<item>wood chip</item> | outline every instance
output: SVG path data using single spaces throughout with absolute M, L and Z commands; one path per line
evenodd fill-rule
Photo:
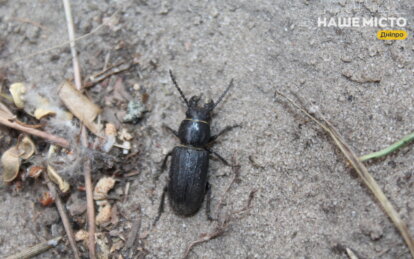
M 94 134 L 101 137 L 101 129 L 94 121 L 97 116 L 102 110 L 88 98 L 79 91 L 75 87 L 71 82 L 65 81 L 61 86 L 59 90 L 58 94 L 60 98 L 68 109 Z

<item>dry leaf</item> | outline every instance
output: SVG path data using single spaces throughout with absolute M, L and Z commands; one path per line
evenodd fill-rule
M 139 239 L 145 239 L 149 236 L 150 232 L 150 230 L 147 230 L 139 234 Z
M 95 187 L 93 196 L 95 200 L 103 200 L 107 198 L 107 193 L 114 187 L 115 183 L 115 179 L 111 177 L 104 177 L 100 179 Z
M 51 159 L 54 154 L 57 153 L 58 149 L 59 148 L 55 145 L 50 145 L 47 155 L 47 159 Z
M 114 225 L 118 224 L 119 221 L 118 210 L 116 205 L 115 204 L 112 208 L 111 213 L 111 224 Z
M 49 177 L 51 181 L 58 185 L 59 188 L 61 192 L 65 193 L 70 190 L 70 185 L 56 172 L 54 168 L 49 165 L 47 167 L 47 172 Z
M 25 136 L 18 142 L 17 147 L 21 158 L 26 160 L 28 159 L 36 152 L 36 148 L 32 140 L 27 136 Z
M 107 123 L 105 126 L 105 133 L 106 137 L 105 138 L 105 142 L 103 143 L 102 150 L 105 152 L 109 152 L 114 145 L 116 141 L 116 137 L 117 131 L 115 125 L 111 123 Z
M 19 152 L 16 146 L 13 146 L 3 153 L 2 158 L 1 156 L 1 161 L 3 168 L 3 181 L 6 182 L 10 182 L 12 181 L 18 176 L 20 165 L 21 160 L 19 156 Z
M 36 108 L 34 112 L 34 117 L 39 120 L 44 117 L 49 115 L 53 116 L 57 113 L 50 108 L 50 103 L 48 99 L 39 95 L 36 95 Z
M 35 118 L 39 120 L 45 117 L 50 116 L 58 116 L 58 120 L 59 119 L 66 121 L 69 121 L 73 119 L 73 115 L 70 112 L 64 111 L 60 108 L 50 103 L 50 101 L 46 98 L 42 96 L 38 95 L 35 98 L 35 106 L 36 108 L 33 115 Z
M 77 232 L 76 232 L 75 236 L 75 240 L 78 241 L 87 241 L 89 237 L 89 233 L 85 230 L 82 229 Z
M 39 200 L 39 201 L 42 205 L 46 207 L 47 206 L 51 205 L 54 201 L 54 199 L 51 194 L 50 192 L 45 192 Z
M 96 243 L 98 248 L 97 251 L 97 258 L 102 259 L 109 259 L 109 252 L 108 241 L 105 235 L 99 233 L 97 234 L 96 235 Z
M 122 140 L 129 141 L 134 137 L 126 130 L 128 129 L 122 128 L 119 133 L 118 136 L 119 139 Z
M 44 107 L 40 107 L 36 109 L 34 113 L 34 117 L 39 120 L 47 116 L 55 116 L 56 114 L 56 112 Z
M 125 155 L 129 153 L 129 151 L 131 148 L 131 142 L 127 141 L 125 141 L 121 144 L 115 143 L 114 146 L 119 148 L 123 149 L 123 154 L 125 154 Z
M 23 95 L 26 93 L 26 88 L 24 84 L 22 83 L 14 83 L 10 86 L 9 90 L 12 96 L 14 102 L 17 107 L 21 109 L 24 108 L 24 99 Z
M 121 240 L 118 241 L 114 243 L 113 244 L 110 249 L 110 254 L 111 254 L 116 251 L 120 250 L 124 245 L 124 242 Z
M 101 225 L 110 221 L 112 213 L 112 209 L 110 204 L 108 201 L 104 200 L 105 201 L 100 201 L 98 204 L 99 208 L 98 209 L 98 213 L 96 217 L 96 225 Z
M 45 168 L 41 166 L 31 166 L 28 170 L 28 176 L 34 178 L 38 178 L 42 172 L 43 172 Z
M 71 82 L 65 81 L 60 88 L 58 94 L 60 98 L 68 109 L 93 133 L 98 136 L 102 135 L 101 134 L 100 129 L 98 125 L 94 123 L 95 119 L 100 112 L 100 108 L 79 91 L 75 87 Z
M 21 140 L 19 140 L 17 145 L 10 148 L 2 154 L 1 162 L 3 166 L 3 182 L 10 182 L 14 180 L 17 176 L 19 172 L 21 161 L 21 159 L 29 159 L 34 153 L 36 149 L 33 142 L 28 136 L 24 136 Z
M 105 126 L 105 135 L 108 136 L 116 136 L 117 132 L 116 126 L 112 123 L 107 123 Z

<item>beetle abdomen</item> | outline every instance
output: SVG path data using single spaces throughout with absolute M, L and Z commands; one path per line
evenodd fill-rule
M 206 189 L 209 155 L 208 151 L 196 148 L 184 146 L 178 146 L 173 149 L 169 176 L 170 178 L 168 189 L 168 193 L 171 206 L 176 213 L 183 216 L 190 216 L 196 213 L 201 207 L 204 197 Z

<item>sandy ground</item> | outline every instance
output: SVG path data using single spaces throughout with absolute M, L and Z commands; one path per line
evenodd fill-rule
M 117 166 L 124 172 L 138 170 L 140 174 L 127 180 L 132 182 L 127 202 L 117 202 L 120 220 L 114 233 L 126 237 L 140 205 L 142 222 L 141 235 L 148 231 L 157 212 L 162 189 L 168 179 L 166 173 L 155 183 L 152 178 L 159 170 L 164 154 L 179 142 L 161 127 L 163 123 L 177 129 L 186 109 L 168 77 L 168 68 L 173 70 L 186 96 L 203 93 L 204 97 L 217 98 L 234 77 L 235 86 L 217 109 L 212 126 L 213 133 L 226 126 L 239 123 L 244 126 L 226 135 L 213 148 L 227 159 L 234 157 L 241 166 L 240 179 L 226 195 L 222 214 L 240 209 L 244 206 L 251 190 L 257 190 L 251 209 L 245 217 L 232 221 L 224 235 L 194 248 L 189 258 L 347 258 L 343 248 L 350 248 L 361 258 L 411 258 L 401 237 L 368 190 L 348 166 L 343 157 L 326 134 L 280 98 L 273 97 L 275 89 L 306 98 L 308 107 L 318 108 L 337 128 L 357 154 L 365 154 L 385 147 L 413 130 L 414 109 L 413 66 L 413 39 L 414 7 L 412 1 L 307 1 L 124 1 L 73 1 L 73 13 L 78 36 L 87 33 L 119 10 L 110 24 L 77 44 L 84 76 L 101 71 L 108 52 L 111 64 L 139 57 L 139 65 L 119 76 L 132 96 L 137 97 L 145 91 L 149 96 L 145 118 L 136 125 L 124 124 L 134 135 L 133 149 L 140 152 L 136 159 Z M 54 89 L 66 78 L 73 78 L 70 50 L 67 46 L 32 57 L 28 55 L 60 44 L 67 40 L 67 31 L 62 2 L 56 1 L 13 1 L 1 0 L 0 5 L 0 66 L 7 75 L 7 82 L 23 81 L 47 89 Z M 55 208 L 41 208 L 36 199 L 45 189 L 44 184 L 24 183 L 23 191 L 15 192 L 13 186 L 2 186 L 0 190 L 0 256 L 4 256 L 64 232 Z M 368 164 L 368 168 L 414 234 L 414 184 L 413 144 L 387 157 Z M 198 214 L 189 218 L 179 218 L 167 207 L 158 224 L 141 243 L 148 252 L 147 258 L 181 258 L 188 245 L 203 233 L 214 231 L 215 224 L 206 220 L 204 205 Z M 401 41 L 381 41 L 376 38 L 377 28 L 317 28 L 317 17 L 364 16 L 380 16 L 382 11 L 407 18 L 409 39 Z M 212 186 L 212 207 L 215 208 L 233 177 L 232 169 L 212 160 L 209 173 Z M 69 244 L 62 244 L 52 252 L 44 253 L 38 258 L 71 258 Z M 16 141 L 17 133 L 1 128 L 1 152 Z M 104 108 L 104 87 L 96 86 L 90 92 L 96 102 Z M 94 162 L 94 180 L 114 172 Z M 68 177 L 73 181 L 82 181 L 81 172 L 77 171 Z M 116 194 L 124 189 L 125 181 L 117 184 Z M 100 229 L 111 240 L 108 229 Z M 73 191 L 82 200 L 85 194 Z M 255 163 L 248 160 L 251 155 Z

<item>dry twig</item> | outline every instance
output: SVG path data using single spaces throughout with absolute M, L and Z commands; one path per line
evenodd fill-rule
M 75 258 L 80 259 L 79 251 L 78 251 L 75 240 L 73 231 L 66 212 L 61 200 L 57 192 L 55 187 L 46 174 L 44 174 L 47 185 L 52 196 L 55 199 L 55 203 L 60 216 L 65 230 Z
M 130 187 L 130 183 L 128 180 L 125 186 L 125 190 L 124 192 L 123 203 L 125 203 L 127 201 Z
M 88 243 L 89 257 L 92 259 L 96 259 L 95 244 L 95 213 L 94 209 L 93 196 L 91 171 L 91 167 L 90 160 L 86 158 L 83 167 L 84 173 L 85 187 L 87 203 L 88 226 L 89 238 Z M 82 90 L 82 85 L 80 67 L 77 55 L 75 44 L 75 37 L 74 28 L 69 0 L 63 0 L 64 7 L 68 30 L 74 70 L 75 83 L 78 90 Z M 82 129 L 81 142 L 84 147 L 88 147 L 87 134 L 86 128 L 83 124 Z
M 230 217 L 227 217 L 226 219 L 215 228 L 213 232 L 209 233 L 205 233 L 201 235 L 199 239 L 191 243 L 187 248 L 184 254 L 183 258 L 187 258 L 192 249 L 197 245 L 208 241 L 216 238 L 224 234 L 227 229 L 229 225 Z
M 320 121 L 313 116 L 304 108 L 297 104 L 292 100 L 283 94 L 278 91 L 275 92 L 285 98 L 293 105 L 302 112 L 308 117 L 319 125 L 322 129 L 326 131 L 334 141 L 336 146 L 339 148 L 346 158 L 356 171 L 365 184 L 379 201 L 387 215 L 388 215 L 395 226 L 400 232 L 404 239 L 410 251 L 413 258 L 414 258 L 414 241 L 409 232 L 406 224 L 402 220 L 400 216 L 394 208 L 379 186 L 375 180 L 368 171 L 364 164 L 360 161 L 358 157 L 345 141 L 341 135 L 337 131 L 326 119 L 322 118 L 323 122 Z
M 11 117 L 1 109 L 0 110 L 0 124 L 17 130 L 31 135 L 39 137 L 54 143 L 58 145 L 66 148 L 70 146 L 68 141 L 65 139 L 43 131 L 21 124 L 23 123 L 18 123 L 16 119 L 14 119 Z
M 239 179 L 240 171 L 240 165 L 235 164 L 235 160 L 233 156 L 232 160 L 232 164 L 234 164 L 234 166 L 232 166 L 233 171 L 234 175 L 233 179 L 232 180 L 223 194 L 221 198 L 216 207 L 217 214 L 220 211 L 223 205 L 224 200 L 226 195 L 229 191 L 233 184 Z
M 17 253 L 6 258 L 7 259 L 28 259 L 36 256 L 48 250 L 49 249 L 54 247 L 58 245 L 58 244 L 62 238 L 63 237 L 59 237 L 49 240 L 45 241 L 31 247 L 25 249 Z
M 125 63 L 124 61 L 106 68 L 102 71 L 95 74 L 89 77 L 89 80 L 84 83 L 84 87 L 87 88 L 87 87 L 91 87 L 100 82 L 111 76 L 124 72 L 134 67 L 134 65 L 139 64 L 135 61 L 132 61 L 128 63 Z
M 349 248 L 346 248 L 347 256 L 348 254 L 349 259 L 358 259 L 358 258 L 354 252 Z
M 13 17 L 9 19 L 12 20 L 23 23 L 30 24 L 41 29 L 46 31 L 50 31 L 47 27 L 42 25 L 42 24 L 29 19 L 18 17 Z
M 224 220 L 220 220 L 219 213 L 223 206 L 223 202 L 226 195 L 229 191 L 233 184 L 238 180 L 240 173 L 240 166 L 236 164 L 234 157 L 233 157 L 232 161 L 233 167 L 234 177 L 223 194 L 216 208 L 217 214 L 217 225 L 213 231 L 209 233 L 205 233 L 201 234 L 199 239 L 191 243 L 187 248 L 184 254 L 183 258 L 187 258 L 192 249 L 197 245 L 211 240 L 216 238 L 224 234 L 228 229 L 231 221 L 237 218 L 242 213 L 247 211 L 251 207 L 251 203 L 257 190 L 252 190 L 249 195 L 246 205 L 242 209 L 235 211 L 231 212 L 231 213 L 224 217 Z
M 252 190 L 249 194 L 249 196 L 246 205 L 241 209 L 233 212 L 227 215 L 224 220 L 219 222 L 213 231 L 209 233 L 205 233 L 201 234 L 199 239 L 191 243 L 187 248 L 184 254 L 183 258 L 187 258 L 192 249 L 197 245 L 211 240 L 223 235 L 228 229 L 231 222 L 236 219 L 240 219 L 242 217 L 236 218 L 244 212 L 251 208 L 251 203 L 257 190 Z M 230 185 L 234 182 L 232 180 L 232 182 Z
M 129 177 L 136 176 L 140 174 L 141 172 L 137 170 L 134 170 L 130 172 L 123 175 L 124 178 Z
M 133 223 L 132 227 L 128 236 L 127 239 L 126 243 L 123 249 L 123 254 L 125 258 L 133 258 L 134 252 L 136 250 L 134 245 L 138 236 L 141 226 L 141 208 L 142 207 L 138 206 L 137 211 L 136 218 Z
M 16 63 L 23 60 L 31 58 L 38 55 L 43 54 L 56 49 L 60 48 L 65 47 L 73 42 L 78 41 L 82 39 L 86 38 L 94 34 L 101 29 L 107 24 L 103 23 L 101 24 L 89 32 L 79 37 L 72 40 L 67 41 L 55 46 L 39 51 L 35 52 L 31 54 L 20 57 L 11 61 L 10 63 Z M 116 10 L 108 20 L 109 20 L 117 14 L 119 10 Z

